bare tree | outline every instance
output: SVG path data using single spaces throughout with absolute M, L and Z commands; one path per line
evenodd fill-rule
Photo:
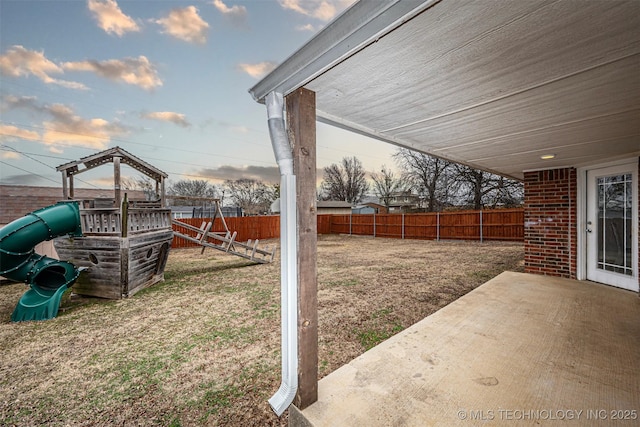
M 265 183 L 252 179 L 239 179 L 237 180 L 228 180 L 224 182 L 228 192 L 229 197 L 235 205 L 241 207 L 246 214 L 251 215 L 263 214 L 268 212 L 271 204 L 279 195 L 279 185 L 266 185 Z
M 394 158 L 398 165 L 402 169 L 405 178 L 418 193 L 425 204 L 426 210 L 430 212 L 441 210 L 443 206 L 451 203 L 453 195 L 457 192 L 457 185 L 454 179 L 454 174 L 455 170 L 452 162 L 445 160 L 412 150 L 401 148 L 394 154 Z
M 475 169 L 469 166 L 457 164 L 456 167 L 456 173 L 458 181 L 461 185 L 459 195 L 462 203 L 474 209 L 479 210 L 485 206 L 494 207 L 499 205 L 508 207 L 515 206 L 522 204 L 524 194 L 523 185 L 519 181 L 513 180 L 488 172 Z
M 218 188 L 205 180 L 190 180 L 181 180 L 169 186 L 166 193 L 171 196 L 179 196 L 187 198 L 191 197 L 196 198 L 218 198 L 220 192 Z
M 373 181 L 373 190 L 376 195 L 388 210 L 394 193 L 400 192 L 406 190 L 404 183 L 401 177 L 396 177 L 393 172 L 392 172 L 383 165 L 379 173 L 372 173 L 371 177 Z
M 156 191 L 155 182 L 149 177 L 143 176 L 141 175 L 136 178 L 130 177 L 121 177 L 121 188 L 124 190 L 140 190 L 144 192 L 146 200 L 155 200 L 159 199 L 160 195 Z
M 325 200 L 339 200 L 348 202 L 353 204 L 361 201 L 368 190 L 368 184 L 365 178 L 365 172 L 361 162 L 355 156 L 343 158 L 340 165 L 334 164 L 324 168 L 324 178 L 321 185 L 322 191 L 322 198 Z
M 523 183 L 515 180 L 506 178 L 502 176 L 498 176 L 496 180 L 496 185 L 490 203 L 492 207 L 502 206 L 507 207 L 511 207 L 522 206 L 524 202 L 524 187 Z

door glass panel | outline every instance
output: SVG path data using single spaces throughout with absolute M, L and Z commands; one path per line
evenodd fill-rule
M 630 276 L 633 274 L 632 253 L 632 174 L 625 174 L 597 178 L 598 196 L 598 224 L 597 228 L 598 238 L 598 258 L 597 269 L 605 270 Z

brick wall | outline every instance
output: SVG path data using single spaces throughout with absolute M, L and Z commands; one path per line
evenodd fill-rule
M 63 199 L 62 187 L 43 187 L 8 185 L 0 185 L 0 225 L 6 224 L 35 210 L 52 205 Z M 94 189 L 74 188 L 74 198 L 81 199 L 110 198 L 114 197 L 114 189 Z M 128 197 L 144 199 L 144 192 L 135 190 L 131 191 L 127 190 Z
M 525 224 L 524 232 L 525 250 L 525 271 L 531 273 L 572 278 L 576 277 L 577 238 L 576 217 L 577 174 L 575 168 L 564 168 L 544 171 L 526 172 L 524 176 L 525 190 L 524 218 Z

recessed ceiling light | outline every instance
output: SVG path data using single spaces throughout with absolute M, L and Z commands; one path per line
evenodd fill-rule
M 554 154 L 545 154 L 540 156 L 540 158 L 543 160 L 548 160 L 553 159 L 557 156 Z

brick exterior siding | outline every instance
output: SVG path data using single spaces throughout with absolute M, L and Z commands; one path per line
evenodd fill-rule
M 63 192 L 61 187 L 43 187 L 8 185 L 0 185 L 0 225 L 7 224 L 35 210 L 52 205 L 63 199 Z M 76 188 L 73 195 L 78 199 L 114 198 L 114 189 L 92 189 Z M 130 191 L 122 191 L 128 193 L 128 198 L 145 198 L 144 192 L 136 190 Z
M 525 272 L 570 278 L 576 278 L 577 238 L 577 230 L 576 226 L 577 210 L 576 198 L 577 194 L 577 174 L 575 168 L 559 169 L 529 172 L 524 173 L 525 194 L 524 215 L 525 227 L 524 231 L 525 251 Z

